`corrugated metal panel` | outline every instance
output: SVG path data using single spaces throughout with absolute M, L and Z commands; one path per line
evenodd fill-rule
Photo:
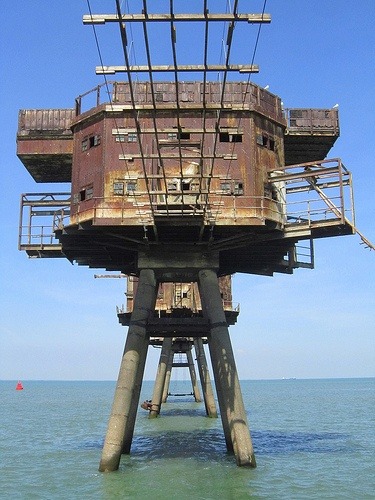
M 48 131 L 57 132 L 65 134 L 70 134 L 70 125 L 75 116 L 75 109 L 29 109 L 19 111 L 18 134 L 21 135 L 27 135 L 27 133 L 34 131 L 42 132 L 43 131 Z

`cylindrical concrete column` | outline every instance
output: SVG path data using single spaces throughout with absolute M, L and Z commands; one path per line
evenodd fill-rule
M 217 275 L 214 271 L 205 269 L 199 272 L 199 284 L 205 311 L 210 323 L 209 347 L 218 395 L 220 411 L 224 428 L 229 426 L 230 436 L 237 465 L 255 467 L 256 463 L 244 406 L 227 324 L 221 298 Z
M 199 388 L 197 383 L 197 379 L 195 369 L 194 363 L 191 351 L 191 349 L 186 352 L 187 359 L 189 366 L 189 371 L 192 384 L 192 388 L 194 397 L 196 402 L 201 402 L 201 398 Z
M 131 412 L 139 403 L 140 385 L 143 375 L 143 371 L 148 344 L 148 338 L 146 329 L 149 316 L 153 313 L 155 307 L 157 288 L 154 270 L 144 269 L 140 273 L 138 286 L 126 342 L 121 364 L 111 413 L 99 468 L 101 472 L 113 471 L 118 469 L 124 442 L 125 432 L 132 435 L 134 429 L 130 429 L 127 425 Z
M 153 418 L 157 417 L 160 412 L 163 390 L 165 382 L 167 367 L 170 354 L 172 346 L 172 338 L 164 338 L 156 377 L 152 399 L 151 409 L 149 414 L 149 418 Z
M 174 357 L 174 354 L 173 349 L 171 349 L 168 361 L 165 379 L 162 398 L 162 403 L 165 403 L 167 400 L 169 392 L 170 381 L 171 377 L 172 366 Z
M 218 417 L 214 396 L 210 377 L 202 339 L 200 338 L 194 338 L 194 344 L 197 361 L 198 370 L 200 377 L 203 395 L 207 416 L 214 418 Z
M 147 338 L 147 342 L 143 343 L 144 352 L 140 352 L 139 363 L 135 379 L 134 390 L 134 397 L 132 398 L 128 416 L 124 433 L 124 437 L 122 449 L 122 454 L 129 454 L 133 438 L 136 419 L 139 403 L 139 398 L 141 390 L 146 360 L 149 342 Z

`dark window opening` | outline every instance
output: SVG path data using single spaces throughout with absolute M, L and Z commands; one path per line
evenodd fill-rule
M 89 148 L 94 147 L 99 145 L 101 141 L 101 136 L 99 135 L 96 135 L 89 137 Z
M 223 194 L 230 195 L 243 195 L 244 193 L 244 187 L 243 182 L 239 181 L 228 180 L 228 181 L 221 182 L 220 187 L 220 188 L 223 192 Z
M 190 182 L 182 181 L 182 191 L 189 191 L 190 189 Z
M 236 195 L 242 195 L 244 193 L 243 184 L 242 182 L 235 182 L 234 185 L 234 190 L 233 194 Z
M 232 134 L 231 137 L 231 142 L 241 143 L 242 141 L 242 134 Z
M 257 144 L 266 148 L 272 151 L 275 151 L 275 140 L 268 136 L 269 135 L 262 134 L 263 135 L 260 134 L 256 136 L 256 142 Z
M 92 135 L 94 136 L 86 137 L 82 140 L 81 146 L 81 150 L 83 151 L 86 151 L 91 148 L 96 146 L 100 145 L 101 141 L 101 136 L 99 135 Z
M 190 138 L 190 133 L 184 132 L 179 132 L 177 137 L 181 140 L 189 140 Z
M 219 137 L 220 142 L 228 142 L 237 143 L 242 142 L 242 134 L 230 134 L 227 132 L 220 132 Z
M 188 297 L 188 292 L 183 292 L 182 294 L 182 298 L 185 299 L 189 298 Z
M 86 190 L 84 189 L 80 191 L 79 196 L 79 201 L 84 201 L 86 198 Z

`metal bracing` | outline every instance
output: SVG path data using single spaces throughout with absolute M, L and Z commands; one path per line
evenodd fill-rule
M 139 14 L 111 14 L 85 15 L 83 17 L 83 24 L 104 24 L 108 22 L 125 22 L 129 23 L 142 22 L 169 22 L 173 19 L 173 22 L 214 22 L 233 22 L 262 23 L 271 23 L 271 16 L 268 14 L 256 14 L 224 13 L 209 13 L 207 7 L 207 3 L 205 0 L 204 5 L 204 14 L 198 14 L 191 13 L 187 14 L 174 14 L 173 16 L 169 14 L 150 14 L 146 12 Z
M 142 166 L 144 174 L 146 181 L 146 188 L 149 189 L 149 184 L 147 180 L 147 170 L 142 143 L 142 139 L 141 126 L 135 104 L 136 102 L 134 91 L 132 83 L 132 79 L 130 71 L 129 72 L 130 63 L 127 50 L 127 37 L 125 24 L 120 20 L 121 16 L 121 12 L 120 1 L 116 0 L 116 6 L 122 46 L 125 61 L 127 70 L 127 75 L 129 83 L 129 87 L 130 91 L 133 115 L 136 127 L 139 146 L 142 162 Z M 149 193 L 150 207 L 153 212 L 153 208 L 151 196 Z
M 216 64 L 218 65 L 178 65 L 177 63 L 173 65 L 132 65 L 128 67 L 126 66 L 97 66 L 95 71 L 97 75 L 112 75 L 118 73 L 174 73 L 211 72 L 215 73 L 220 72 L 236 72 L 244 74 L 253 73 L 258 73 L 260 68 L 256 65 L 236 65 L 232 64 L 224 65 Z
M 164 196 L 166 217 L 170 215 L 168 202 L 169 192 L 166 176 L 165 157 L 162 153 L 157 111 L 160 107 L 156 98 L 154 84 L 156 75 L 162 73 L 173 73 L 175 96 L 173 106 L 176 123 L 178 154 L 173 156 L 179 166 L 181 180 L 184 176 L 183 163 L 187 158 L 181 138 L 182 130 L 180 96 L 180 81 L 179 74 L 201 73 L 203 82 L 202 136 L 200 154 L 193 156 L 198 158 L 200 178 L 197 192 L 192 195 L 196 197 L 195 207 L 200 204 L 206 217 L 209 212 L 208 195 L 216 162 L 219 133 L 227 79 L 230 72 L 249 73 L 259 72 L 255 64 L 232 64 L 230 60 L 235 28 L 237 23 L 259 24 L 271 22 L 270 15 L 264 13 L 258 14 L 238 13 L 238 0 L 235 0 L 230 12 L 211 13 L 208 9 L 208 1 L 204 0 L 202 13 L 182 13 L 177 11 L 174 0 L 169 0 L 169 13 L 151 13 L 149 7 L 156 8 L 152 1 L 143 0 L 141 13 L 136 12 L 122 13 L 120 3 L 116 0 L 116 14 L 84 15 L 83 23 L 95 25 L 116 22 L 119 26 L 125 66 L 106 66 L 102 63 L 96 70 L 98 74 L 114 74 L 123 71 L 127 76 L 131 98 L 131 104 L 139 146 L 143 172 L 146 183 L 146 189 L 149 193 L 150 209 L 154 213 L 153 197 L 154 187 L 148 176 L 153 161 L 158 161 L 158 172 L 162 175 L 164 183 Z M 156 152 L 153 157 L 147 157 L 142 142 L 142 129 L 140 121 L 141 111 L 137 105 L 132 74 L 147 74 L 151 87 L 151 108 Z M 203 26 L 204 32 L 203 64 L 184 64 L 178 60 L 176 23 L 179 25 L 192 22 L 192 26 Z M 150 47 L 148 31 L 149 27 L 156 23 L 167 24 L 169 31 L 170 44 L 173 64 L 153 64 Z M 207 144 L 206 135 L 206 87 L 209 72 L 220 74 L 221 94 L 217 107 L 217 115 L 214 134 L 210 134 L 211 145 Z M 128 40 L 126 29 L 126 23 L 137 23 L 142 26 L 144 47 L 146 56 L 146 64 L 130 65 L 127 48 Z M 209 64 L 209 38 L 210 27 L 216 24 L 223 25 L 225 32 L 223 43 L 225 55 L 223 64 Z M 180 215 L 184 218 L 185 193 L 182 189 Z M 208 173 L 208 177 L 205 181 L 202 176 Z
M 164 162 L 161 153 L 159 135 L 156 117 L 156 99 L 153 82 L 153 72 L 151 62 L 151 56 L 149 42 L 148 40 L 147 23 L 145 18 L 142 22 L 146 51 L 148 66 L 148 74 L 151 86 L 152 106 L 152 114 L 153 128 L 152 132 L 155 136 L 155 141 L 158 157 L 159 162 L 159 166 L 158 166 L 161 170 L 164 181 L 166 194 L 165 198 L 166 210 L 168 215 L 168 184 L 166 180 L 165 169 Z M 147 0 L 143 0 L 143 7 L 144 15 L 147 16 Z

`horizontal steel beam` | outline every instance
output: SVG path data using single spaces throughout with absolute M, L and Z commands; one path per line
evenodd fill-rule
M 215 128 L 192 128 L 183 126 L 180 130 L 176 127 L 172 128 L 143 128 L 140 130 L 141 134 L 155 134 L 156 132 L 159 134 L 169 133 L 170 134 L 178 134 L 180 131 L 184 133 L 199 134 L 207 133 L 206 134 L 218 133 L 218 130 Z M 238 134 L 243 134 L 243 127 L 230 127 L 220 126 L 219 133 Z M 137 133 L 137 129 L 135 127 L 131 128 L 116 128 L 112 129 L 112 135 L 127 135 L 133 133 Z M 160 139 L 160 143 L 164 144 L 165 142 L 178 141 L 178 139 Z
M 338 165 L 337 167 L 333 167 L 321 168 L 313 170 L 304 170 L 299 172 L 293 173 L 286 173 L 275 176 L 269 176 L 269 181 L 274 182 L 278 182 L 282 181 L 284 182 L 294 180 L 304 180 L 308 178 L 320 178 L 324 176 L 333 176 L 333 174 L 338 174 L 340 170 Z
M 161 155 L 155 154 L 144 154 L 143 156 L 140 154 L 120 154 L 119 157 L 120 160 L 125 160 L 142 159 L 140 158 L 149 159 L 182 159 L 180 160 L 189 159 L 213 159 L 236 160 L 238 155 L 218 154 L 201 154 L 197 153 L 193 154 L 185 154 L 181 155 L 177 154 L 166 154 L 162 153 Z M 181 147 L 185 148 L 189 145 L 181 142 Z
M 120 19 L 117 14 L 100 14 L 92 15 L 88 14 L 83 16 L 83 24 L 104 24 L 107 22 L 159 22 L 208 22 L 228 22 L 233 21 L 237 22 L 241 21 L 251 23 L 271 23 L 271 18 L 270 14 L 237 14 L 229 13 L 207 14 L 186 14 L 178 13 L 171 15 L 158 13 L 156 14 L 123 14 Z
M 109 74 L 113 74 L 122 72 L 139 73 L 158 72 L 162 73 L 169 72 L 212 72 L 223 71 L 245 73 L 259 73 L 259 65 L 176 65 L 178 66 L 170 65 L 154 65 L 150 66 L 146 65 L 134 65 L 129 67 L 123 66 L 96 66 L 96 75 Z

